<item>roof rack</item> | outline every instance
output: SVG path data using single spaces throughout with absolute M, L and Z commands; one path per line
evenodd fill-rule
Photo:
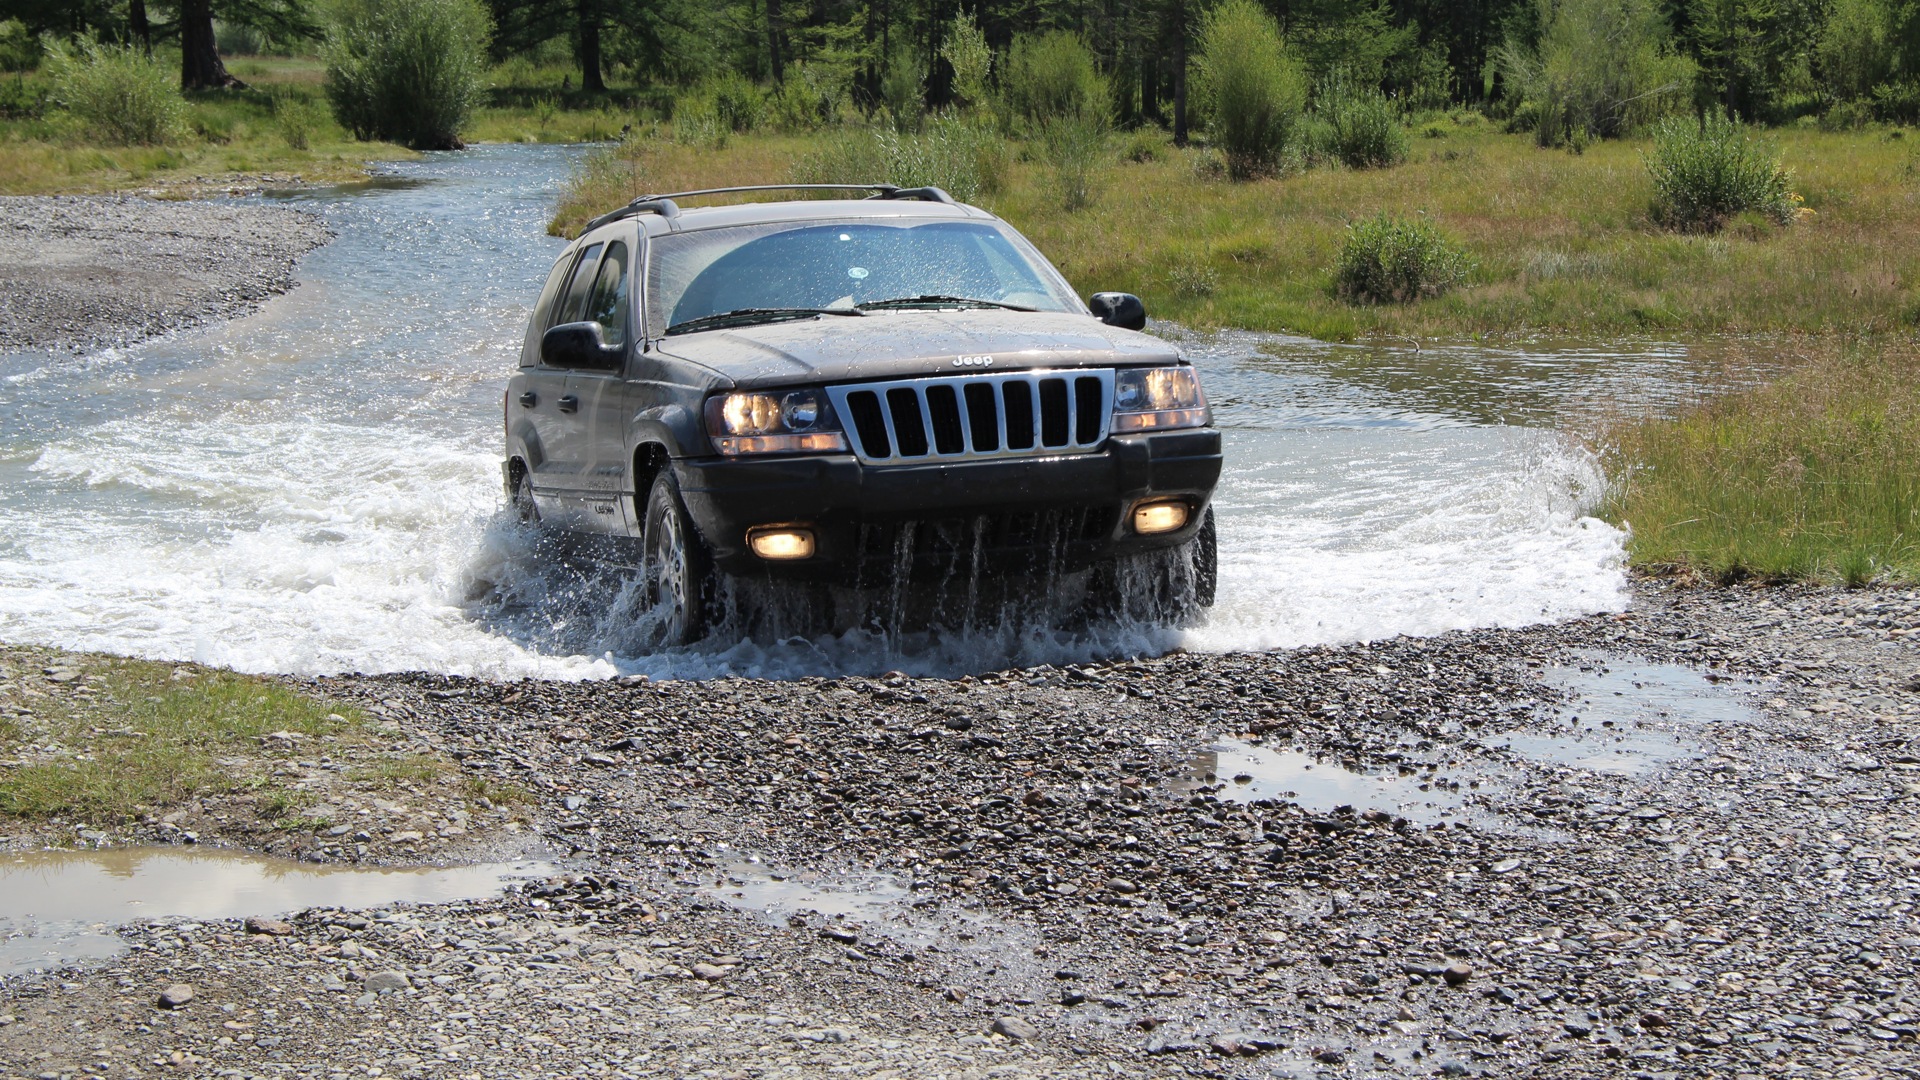
M 607 223 L 648 213 L 656 214 L 670 221 L 680 215 L 680 209 L 675 200 L 694 197 L 751 192 L 787 190 L 806 191 L 867 191 L 869 198 L 887 200 L 911 199 L 953 205 L 957 202 L 941 188 L 930 186 L 903 188 L 889 184 L 771 184 L 723 187 L 641 196 L 625 206 L 592 219 L 581 229 L 580 235 Z

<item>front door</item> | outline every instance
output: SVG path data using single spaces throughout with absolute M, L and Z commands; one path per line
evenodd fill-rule
M 566 392 L 578 403 L 575 424 L 582 465 L 580 495 L 590 513 L 590 527 L 621 532 L 625 526 L 618 507 L 625 488 L 626 421 L 629 414 L 624 363 L 607 370 L 580 369 L 569 373 Z M 625 352 L 632 338 L 630 289 L 634 259 L 626 243 L 615 241 L 607 244 L 581 320 L 599 323 L 605 344 Z

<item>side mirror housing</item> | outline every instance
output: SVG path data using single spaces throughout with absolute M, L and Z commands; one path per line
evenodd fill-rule
M 1143 330 L 1146 322 L 1146 314 L 1143 303 L 1138 296 L 1129 293 L 1111 292 L 1100 292 L 1089 297 L 1089 307 L 1093 314 L 1104 323 L 1132 330 Z
M 585 321 L 557 325 L 544 332 L 541 341 L 541 359 L 546 365 L 556 367 L 594 369 L 610 369 L 618 367 L 624 355 L 624 350 L 605 345 L 602 326 L 598 322 Z

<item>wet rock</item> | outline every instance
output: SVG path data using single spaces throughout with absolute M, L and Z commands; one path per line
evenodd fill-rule
M 1474 970 L 1471 965 L 1464 962 L 1457 962 L 1447 966 L 1441 973 L 1442 978 L 1449 986 L 1460 986 L 1469 981 L 1474 975 Z
M 991 1032 L 1018 1041 L 1029 1041 L 1039 1038 L 1039 1032 L 1037 1027 L 1023 1018 L 1016 1016 L 1003 1016 L 994 1020 L 990 1028 Z
M 169 986 L 160 993 L 155 1002 L 158 1008 L 170 1010 L 182 1008 L 195 999 L 195 990 L 190 984 L 178 983 Z
M 292 935 L 296 930 L 290 923 L 277 919 L 258 916 L 251 916 L 244 921 L 244 930 L 250 934 L 284 937 Z

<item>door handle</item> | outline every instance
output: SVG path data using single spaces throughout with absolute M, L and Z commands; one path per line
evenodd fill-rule
M 566 413 L 572 413 L 577 411 L 578 405 L 578 400 L 575 395 L 570 394 L 562 396 L 558 399 L 557 404 L 560 411 Z
M 534 391 L 529 390 L 522 393 L 519 398 L 519 402 L 523 407 L 530 408 L 535 407 L 538 399 Z

